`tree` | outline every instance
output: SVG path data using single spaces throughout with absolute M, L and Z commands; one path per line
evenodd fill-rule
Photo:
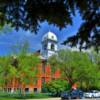
M 5 34 L 12 31 L 12 29 L 10 25 L 6 24 L 3 26 L 0 25 L 0 34 Z
M 67 80 L 70 84 L 72 87 L 74 83 L 78 83 L 79 85 L 79 87 L 87 89 L 91 88 L 92 86 L 92 85 L 96 84 L 94 82 L 94 80 L 96 80 L 95 82 L 99 81 L 97 79 L 99 78 L 97 78 L 98 76 L 98 72 L 97 65 L 92 62 L 89 57 L 87 53 L 85 53 L 77 51 L 72 51 L 74 52 L 67 50 L 60 50 L 57 55 L 52 56 L 48 61 L 51 65 L 53 70 L 55 70 L 58 65 L 58 69 L 59 67 L 61 71 L 61 76 Z M 96 71 L 97 73 L 95 73 Z
M 22 42 L 21 40 L 21 44 L 19 43 L 17 43 L 17 44 L 13 46 L 14 55 L 12 61 L 12 66 L 14 66 L 17 70 L 17 76 L 16 76 L 19 80 L 19 82 L 23 84 L 20 85 L 24 86 L 25 84 L 34 83 L 33 81 L 33 77 L 35 82 L 36 77 L 37 76 L 35 76 L 38 71 L 38 67 L 37 67 L 40 63 L 40 59 L 38 55 L 27 52 L 29 51 L 29 44 L 27 40 L 26 39 L 25 37 Z
M 38 67 L 36 67 L 40 64 L 40 60 L 38 56 L 34 54 L 32 55 L 19 55 L 19 57 L 17 58 L 19 62 L 19 66 L 18 70 L 19 72 L 18 73 L 18 77 L 21 79 L 19 80 L 25 83 L 29 84 L 31 82 L 32 84 L 35 80 L 33 82 L 34 77 L 36 77 L 36 73 L 38 72 Z M 31 79 L 32 77 L 32 81 Z M 21 78 L 22 77 L 24 78 Z
M 27 84 L 33 83 L 35 81 L 34 78 L 35 76 L 36 78 L 36 74 L 38 71 L 37 67 L 40 62 L 40 60 L 38 56 L 34 54 L 30 54 L 26 55 L 28 54 L 20 55 L 22 54 L 18 55 L 15 57 L 14 55 L 13 60 L 11 56 L 0 57 L 0 84 L 3 88 L 6 87 L 7 87 L 7 86 L 10 82 L 16 80 L 14 79 L 18 80 L 18 81 L 20 85 L 20 87 L 22 90 L 26 87 L 23 87 Z M 15 85 L 13 82 L 12 87 L 12 93 Z
M 83 0 L 82 2 L 79 0 L 40 0 L 15 0 L 17 1 L 9 0 L 0 0 L 0 24 L 1 26 L 5 24 L 6 23 L 11 23 L 11 25 L 16 27 L 16 29 L 20 29 L 18 28 L 20 27 L 26 30 L 29 29 L 32 31 L 33 31 L 37 32 L 39 28 L 39 23 L 44 21 L 46 20 L 49 24 L 53 24 L 59 27 L 60 28 L 66 27 L 68 25 L 73 23 L 72 19 L 76 14 L 76 12 L 77 10 L 80 14 L 83 20 L 83 22 L 80 27 L 75 36 L 70 37 L 64 41 L 64 44 L 68 43 L 72 46 L 76 46 L 78 43 L 80 47 L 80 49 L 85 48 L 85 49 L 90 47 L 92 46 L 96 48 L 96 50 L 99 50 L 100 44 L 100 40 L 99 42 L 100 36 L 100 19 L 99 21 L 100 15 L 100 8 L 99 10 L 100 5 L 100 1 L 98 0 Z
M 67 81 L 62 79 L 56 79 L 54 80 L 53 80 L 45 84 L 45 87 L 48 91 L 49 92 L 53 94 L 55 96 L 60 96 L 61 92 L 65 91 L 69 88 L 68 85 Z
M 14 67 L 13 68 L 10 61 L 10 57 L 0 57 L 0 85 L 3 87 L 7 86 L 7 83 L 11 81 L 8 79 L 11 79 L 12 81 L 12 79 L 15 75 L 17 71 Z
M 92 50 L 91 54 L 92 58 L 92 60 L 96 65 L 97 63 L 97 70 L 99 71 L 98 76 L 96 79 L 97 81 L 95 85 L 93 86 L 98 89 L 100 88 L 100 53 L 96 53 L 96 52 Z

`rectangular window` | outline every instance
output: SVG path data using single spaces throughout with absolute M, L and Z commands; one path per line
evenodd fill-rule
M 34 91 L 36 94 L 37 92 L 37 88 L 34 88 L 33 92 Z
M 29 88 L 25 88 L 25 92 L 28 93 L 29 92 Z
M 45 73 L 45 69 L 46 63 L 44 61 L 42 64 L 42 72 Z
M 11 92 L 11 88 L 8 88 L 8 92 Z

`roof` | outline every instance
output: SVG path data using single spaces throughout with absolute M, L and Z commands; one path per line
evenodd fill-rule
M 42 41 L 42 42 L 49 39 L 50 40 L 56 41 L 57 43 L 57 37 L 54 33 L 49 31 L 50 32 L 48 32 L 43 36 Z

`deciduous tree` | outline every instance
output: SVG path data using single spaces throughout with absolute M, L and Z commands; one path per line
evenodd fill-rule
M 79 13 L 83 21 L 79 29 L 76 33 L 77 34 L 73 36 L 66 39 L 63 44 L 69 43 L 71 46 L 75 46 L 78 44 L 80 49 L 84 48 L 86 49 L 92 46 L 96 48 L 96 50 L 99 50 L 100 44 L 100 5 L 100 1 L 98 0 L 83 0 L 82 2 L 79 0 L 15 0 L 17 1 L 11 0 L 0 0 L 0 24 L 1 26 L 5 24 L 5 23 L 9 23 L 13 26 L 15 26 L 18 31 L 19 27 L 24 28 L 22 29 L 28 30 L 28 29 L 32 31 L 37 32 L 39 28 L 39 23 L 44 21 L 46 20 L 49 24 L 53 24 L 57 26 L 61 29 L 61 28 L 65 27 L 70 24 L 73 24 L 73 18 L 76 14 L 76 10 Z M 67 35 L 67 32 L 66 33 Z
M 57 79 L 53 80 L 45 84 L 45 88 L 49 91 L 47 92 L 51 92 L 54 96 L 60 96 L 61 92 L 68 90 L 69 86 L 68 88 L 68 82 L 66 80 L 60 79 Z
M 51 64 L 52 68 L 52 69 L 56 70 L 57 66 L 59 69 L 60 67 L 62 78 L 64 78 L 72 85 L 74 84 L 72 83 L 78 82 L 80 87 L 83 88 L 89 89 L 91 87 L 95 84 L 96 81 L 97 83 L 98 71 L 97 66 L 94 62 L 93 63 L 89 57 L 90 56 L 86 53 L 81 52 L 77 51 L 72 51 L 74 52 L 67 50 L 60 50 L 57 55 L 53 55 L 49 60 L 48 62 Z

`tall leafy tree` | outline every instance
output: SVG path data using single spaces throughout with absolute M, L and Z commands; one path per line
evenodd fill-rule
M 33 54 L 35 55 L 19 55 L 18 58 L 17 57 L 19 63 L 17 64 L 19 64 L 18 67 L 18 77 L 20 78 L 20 82 L 21 81 L 28 84 L 30 83 L 34 83 L 35 79 L 34 81 L 34 77 L 36 77 L 36 75 L 38 72 L 38 67 L 40 63 L 40 59 L 37 55 Z
M 79 29 L 75 35 L 66 39 L 63 44 L 70 43 L 71 46 L 75 46 L 75 45 L 79 44 L 80 48 L 88 48 L 92 46 L 96 48 L 96 50 L 98 50 L 100 46 L 100 19 L 100 1 L 98 0 L 83 0 L 82 2 L 79 0 L 15 0 L 17 1 L 9 0 L 0 0 L 0 25 L 2 26 L 6 23 L 11 23 L 11 25 L 16 27 L 17 31 L 19 28 L 20 27 L 26 30 L 30 29 L 32 31 L 37 32 L 39 28 L 39 23 L 44 21 L 46 20 L 49 24 L 53 24 L 59 27 L 60 29 L 67 26 L 68 25 L 73 23 L 73 16 L 75 16 L 77 11 L 79 12 L 83 20 L 83 21 Z
M 23 90 L 24 87 L 22 87 L 26 84 L 34 83 L 35 79 L 34 81 L 34 76 L 35 78 L 38 71 L 38 68 L 37 67 L 40 62 L 40 60 L 38 56 L 34 54 L 30 54 L 28 55 L 18 55 L 15 57 L 14 55 L 13 59 L 11 56 L 1 57 L 0 58 L 0 85 L 4 87 L 6 87 L 9 83 L 15 79 L 19 81 L 20 86 Z
M 10 56 L 6 56 L 0 57 L 0 81 L 2 85 L 7 86 L 7 84 L 11 82 L 11 81 L 18 80 L 21 88 L 24 88 L 24 85 L 27 84 L 33 83 L 35 81 L 34 78 L 36 74 L 38 71 L 38 67 L 40 63 L 40 59 L 38 55 L 30 53 L 28 53 L 29 46 L 28 42 L 24 40 L 21 45 L 19 44 L 16 45 L 18 46 L 14 46 L 14 55 Z M 14 81 L 12 86 L 14 87 Z
M 91 53 L 90 51 L 91 56 L 92 60 L 91 58 L 92 62 L 93 62 L 97 65 L 97 69 L 99 73 L 98 72 L 98 77 L 96 79 L 97 81 L 94 87 L 98 88 L 99 90 L 100 86 L 100 52 L 98 53 L 96 53 L 93 49 Z
M 4 57 L 0 57 L 0 85 L 4 87 L 6 87 L 9 81 L 9 84 L 13 78 L 14 77 L 16 76 L 17 71 L 13 66 L 12 68 L 11 61 L 11 57 L 10 56 L 6 56 Z
M 60 50 L 57 55 L 52 56 L 48 61 L 52 66 L 53 72 L 55 69 L 56 71 L 57 65 L 59 69 L 60 67 L 62 77 L 66 79 L 72 86 L 73 84 L 73 83 L 77 82 L 79 83 L 79 87 L 80 85 L 83 89 L 83 87 L 88 89 L 88 88 L 92 87 L 92 85 L 95 79 L 96 81 L 97 79 L 97 75 L 98 72 L 96 64 L 93 63 L 90 59 L 87 53 L 80 52 L 76 51 L 72 51 L 74 52 L 67 50 Z M 97 73 L 95 73 L 96 71 Z
M 18 77 L 20 82 L 23 83 L 21 82 L 26 83 L 28 83 L 26 84 L 30 83 L 31 80 L 33 84 L 33 78 L 36 74 L 36 73 L 38 70 L 38 66 L 40 63 L 40 57 L 39 59 L 38 55 L 27 52 L 29 51 L 29 44 L 27 40 L 26 39 L 25 37 L 22 42 L 21 40 L 21 44 L 19 43 L 17 43 L 14 47 L 13 45 L 14 55 L 16 56 L 13 56 L 12 63 L 13 66 L 16 67 L 16 68 L 18 72 L 17 77 Z M 32 77 L 32 81 L 31 79 Z

